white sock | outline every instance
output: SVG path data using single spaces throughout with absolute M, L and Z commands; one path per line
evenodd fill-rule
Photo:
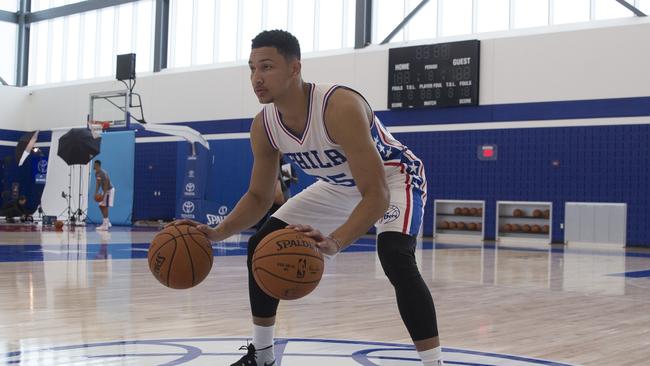
M 108 224 L 108 218 L 103 218 L 103 224 L 106 225 Z
M 435 348 L 424 351 L 418 352 L 424 366 L 443 366 L 441 348 L 440 346 Z
M 258 365 L 264 365 L 264 363 L 270 363 L 274 361 L 274 349 L 273 345 L 274 331 L 274 326 L 270 326 L 266 327 L 260 326 L 253 324 L 253 344 L 257 351 L 257 359 Z

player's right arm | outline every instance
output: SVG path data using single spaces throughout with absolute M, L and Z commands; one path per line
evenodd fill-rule
M 273 203 L 278 172 L 279 152 L 271 145 L 264 129 L 261 112 L 254 119 L 251 127 L 250 138 L 254 160 L 249 188 L 223 222 L 213 229 L 204 224 L 196 227 L 203 232 L 213 241 L 220 241 L 251 227 L 257 223 L 266 213 Z

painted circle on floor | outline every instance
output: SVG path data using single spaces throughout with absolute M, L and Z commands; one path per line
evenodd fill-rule
M 179 339 L 129 340 L 39 348 L 30 349 L 27 345 L 19 351 L 10 351 L 0 358 L 0 363 L 11 365 L 143 365 L 229 365 L 246 353 L 239 348 L 251 340 L 246 338 L 186 338 Z M 314 366 L 328 365 L 347 366 L 361 365 L 366 366 L 412 366 L 421 365 L 418 355 L 412 345 L 393 343 L 354 341 L 349 340 L 278 338 L 275 343 L 276 365 L 281 366 L 309 365 Z M 443 356 L 446 365 L 485 366 L 531 366 L 535 365 L 556 366 L 570 366 L 568 364 L 520 356 L 484 352 L 462 349 L 443 347 Z

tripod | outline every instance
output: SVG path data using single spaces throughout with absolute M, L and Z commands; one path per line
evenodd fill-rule
M 78 204 L 77 209 L 73 211 L 72 206 L 72 177 L 73 173 L 74 165 L 69 165 L 69 176 L 68 193 L 62 192 L 62 197 L 66 199 L 67 203 L 67 208 L 60 214 L 63 214 L 63 212 L 67 212 L 67 223 L 73 226 L 79 224 L 84 223 L 87 215 L 85 211 L 81 209 L 81 204 L 83 193 L 82 178 L 83 172 L 83 167 L 79 164 L 79 174 L 78 197 Z

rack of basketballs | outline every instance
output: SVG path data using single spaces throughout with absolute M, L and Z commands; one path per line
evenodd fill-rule
M 530 222 L 522 223 L 521 221 L 504 223 L 499 225 L 499 233 L 515 233 L 538 234 L 548 234 L 550 229 L 548 222 L 550 218 L 550 209 L 543 209 L 535 208 L 537 209 L 525 208 L 513 208 L 511 215 L 506 215 L 500 214 L 499 218 L 514 219 L 529 219 Z M 537 220 L 539 222 L 533 221 L 530 220 Z
M 454 220 L 445 220 L 438 223 L 438 228 L 442 230 L 477 231 L 482 231 L 482 222 L 476 222 L 473 220 L 469 221 L 461 219 L 463 216 L 468 217 L 483 217 L 483 209 L 479 207 L 455 207 L 453 211 L 453 215 L 455 216 Z

